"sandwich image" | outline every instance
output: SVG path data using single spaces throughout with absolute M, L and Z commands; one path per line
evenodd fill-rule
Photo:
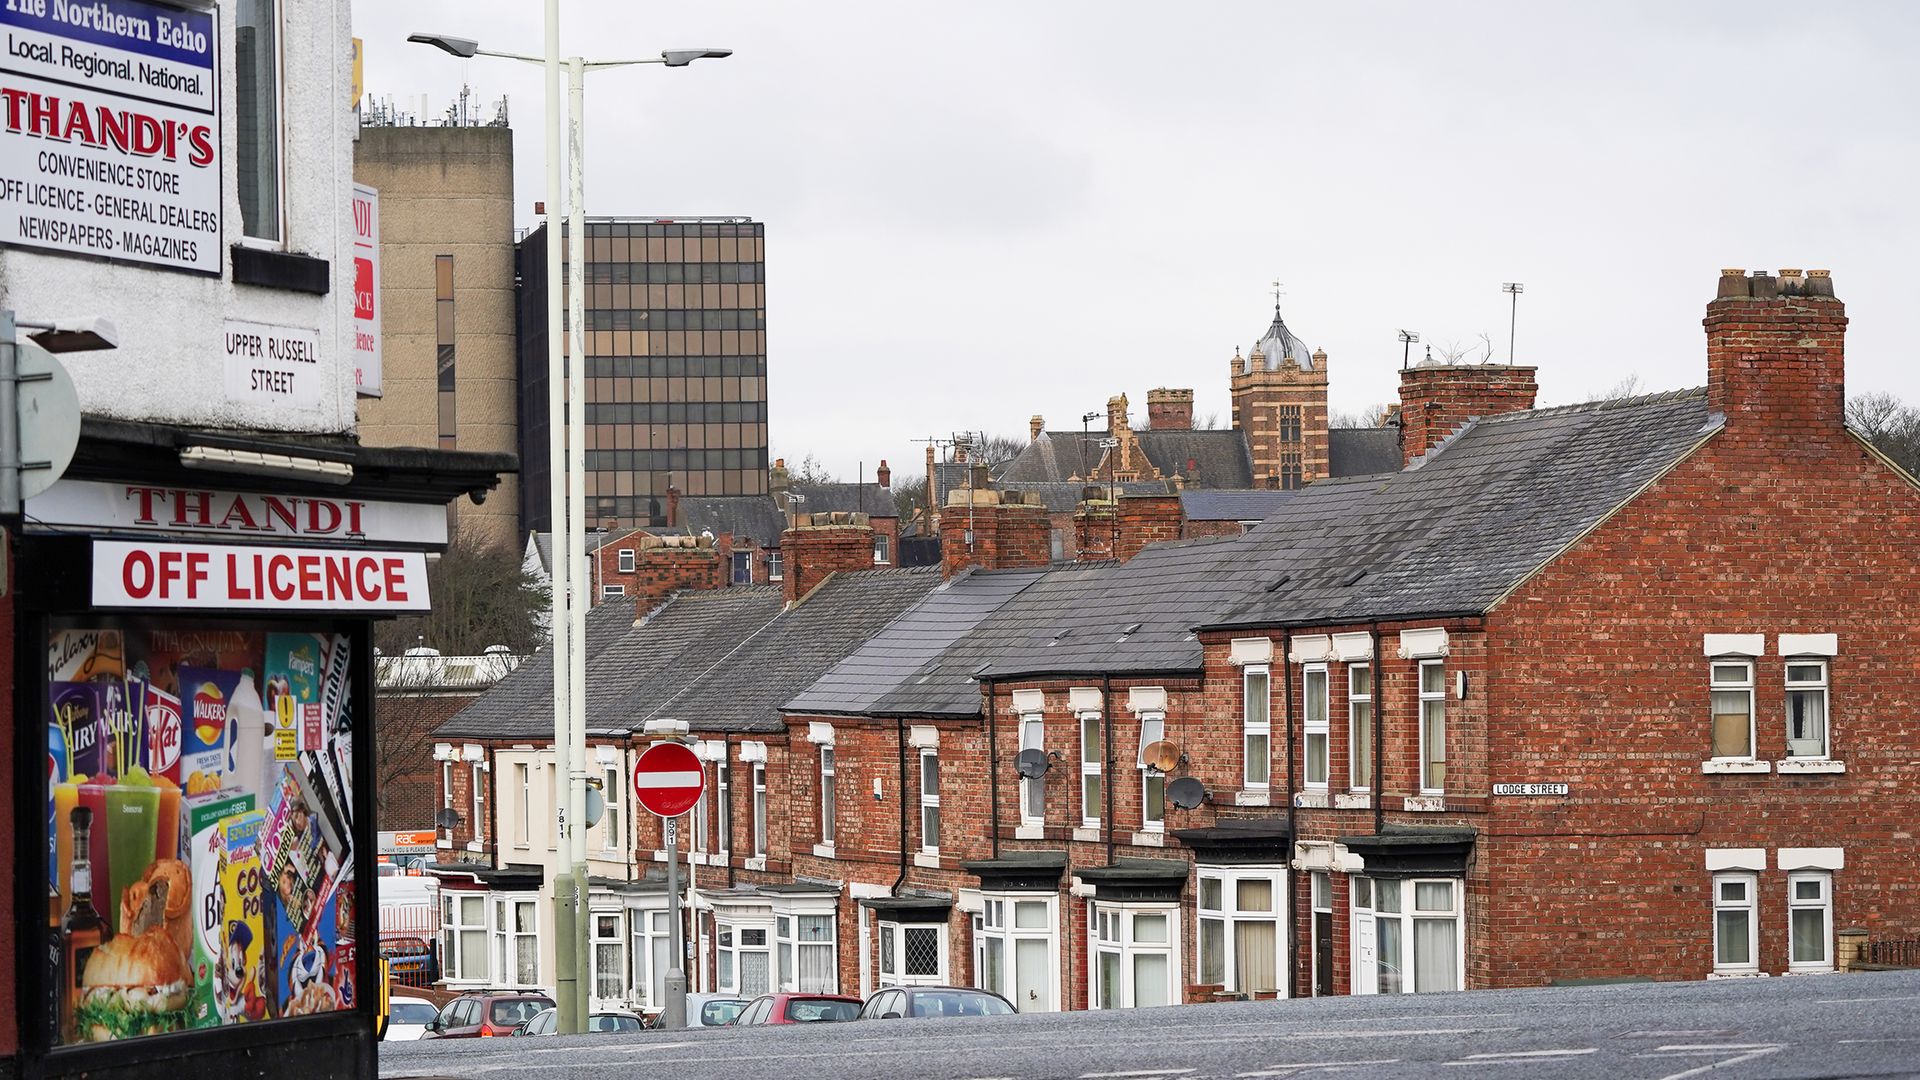
M 75 1010 L 75 1028 L 80 1042 L 100 1042 L 187 1029 L 191 976 L 179 948 L 164 923 L 169 882 L 163 877 L 150 882 L 147 898 L 133 924 L 135 931 L 118 935 L 94 950 L 87 961 Z
M 184 958 L 190 955 L 193 935 L 191 913 L 193 893 L 188 865 L 178 859 L 158 859 L 149 865 L 141 879 L 123 891 L 120 910 L 119 929 L 122 934 L 130 934 L 150 898 L 157 892 L 163 897 L 161 905 L 164 927 Z

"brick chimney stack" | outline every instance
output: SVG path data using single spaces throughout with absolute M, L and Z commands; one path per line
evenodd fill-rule
M 891 471 L 886 459 L 881 459 L 876 470 L 876 484 L 883 489 L 891 489 Z
M 943 577 L 950 578 L 969 565 L 989 569 L 1047 566 L 1051 560 L 1051 524 L 1045 507 L 1037 494 L 1004 492 L 989 487 L 949 491 L 939 520 Z
M 726 586 L 725 557 L 709 536 L 657 536 L 638 530 L 608 541 L 588 555 L 596 564 L 596 579 L 601 587 L 616 585 L 624 588 L 623 596 L 636 602 L 636 616 L 644 615 L 673 591 L 718 589 Z M 622 570 L 620 552 L 632 553 L 631 570 Z M 608 598 L 598 594 L 591 599 L 595 605 Z
M 666 494 L 666 527 L 679 527 L 679 501 L 681 493 L 677 486 L 670 482 Z
M 1129 560 L 1148 544 L 1179 539 L 1184 525 L 1184 509 L 1177 491 L 1170 482 L 1166 493 L 1122 494 L 1117 503 L 1108 499 L 1106 488 L 1089 485 L 1075 511 L 1074 520 L 1079 562 L 1106 559 Z
M 1796 441 L 1842 430 L 1844 423 L 1844 336 L 1847 320 L 1843 303 L 1836 298 L 1829 270 L 1782 269 L 1777 277 L 1758 270 L 1749 276 L 1741 269 L 1725 269 L 1706 315 L 1709 408 L 1725 415 L 1728 432 L 1743 438 Z
M 1110 398 L 1107 405 L 1107 428 L 1109 437 L 1119 437 L 1122 430 L 1128 428 L 1128 398 L 1122 394 Z
M 1044 430 L 1044 417 L 1038 413 L 1030 417 L 1030 442 L 1038 439 Z
M 1148 392 L 1148 420 L 1150 430 L 1158 431 L 1179 430 L 1191 430 L 1193 426 L 1193 389 L 1156 388 Z
M 1428 451 L 1471 419 L 1534 409 L 1537 392 L 1536 367 L 1487 364 L 1451 365 L 1428 361 L 1401 371 L 1400 415 L 1403 466 Z
M 784 561 L 783 592 L 788 605 L 798 602 L 833 573 L 873 568 L 873 530 L 867 515 L 860 513 L 834 512 L 797 515 L 795 521 L 781 536 L 779 545 Z

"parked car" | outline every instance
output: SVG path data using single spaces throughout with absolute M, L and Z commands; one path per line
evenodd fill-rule
M 506 1036 L 519 1024 L 555 1004 L 550 997 L 539 993 L 494 991 L 474 991 L 463 994 L 443 1007 L 422 1038 L 460 1038 Z
M 439 980 L 439 966 L 432 944 L 425 939 L 417 937 L 403 937 L 383 940 L 380 945 L 380 956 L 389 962 L 389 978 L 396 983 L 419 988 L 430 988 Z
M 944 986 L 891 987 L 878 991 L 868 998 L 857 1019 L 887 1019 L 931 1017 L 1010 1015 L 1017 1011 L 1012 1004 L 998 994 L 974 988 Z
M 748 999 L 733 995 L 709 993 L 687 994 L 686 1021 L 688 1028 L 725 1026 L 731 1022 L 748 1003 Z
M 755 998 L 733 1019 L 734 1026 L 747 1026 L 842 1021 L 856 1019 L 863 1003 L 856 997 L 820 994 L 778 993 Z
M 588 1033 L 634 1033 L 644 1030 L 647 1026 L 645 1019 L 638 1014 L 619 1010 L 608 1010 L 591 1014 L 588 1021 Z M 550 1007 L 540 1011 L 515 1027 L 510 1034 L 517 1037 L 532 1036 L 549 1036 L 557 1034 L 557 1008 Z
M 382 1038 L 387 1041 L 409 1041 L 421 1039 L 430 1025 L 439 1015 L 439 1009 L 429 1000 L 410 997 L 392 997 L 389 1001 L 389 1007 L 387 1027 Z

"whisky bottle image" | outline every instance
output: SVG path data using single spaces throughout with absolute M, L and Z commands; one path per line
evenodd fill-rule
M 61 1041 L 67 1043 L 75 1041 L 75 1012 L 87 962 L 93 951 L 113 938 L 113 925 L 95 909 L 92 898 L 92 870 L 90 854 L 90 837 L 93 810 L 80 805 L 70 812 L 74 839 L 70 890 L 72 898 L 61 924 L 63 947 L 61 981 Z

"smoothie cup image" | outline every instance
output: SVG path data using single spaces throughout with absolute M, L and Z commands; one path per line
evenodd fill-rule
M 118 912 L 124 889 L 140 880 L 155 859 L 157 832 L 160 814 L 161 788 L 121 783 L 106 788 L 108 864 L 110 890 L 103 905 L 96 900 L 96 909 L 106 912 Z
M 156 831 L 156 858 L 167 859 L 182 857 L 184 841 L 181 832 L 182 791 L 166 781 L 159 781 L 156 786 L 159 793 L 159 804 Z

